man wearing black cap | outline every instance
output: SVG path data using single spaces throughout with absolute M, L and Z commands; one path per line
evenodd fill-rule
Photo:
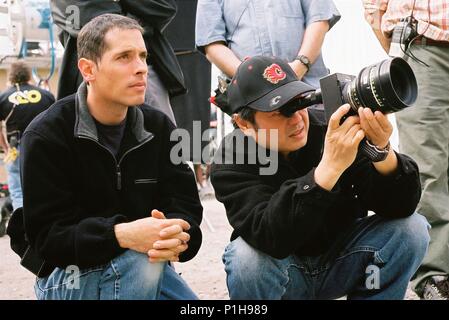
M 227 276 L 227 284 L 231 299 L 330 299 L 346 296 L 350 299 L 403 299 L 410 279 L 426 254 L 429 239 L 426 219 L 414 212 L 420 196 L 420 185 L 417 166 L 413 160 L 390 149 L 389 144 L 392 128 L 385 115 L 367 108 L 358 110 L 358 116 L 343 118 L 350 109 L 350 105 L 343 105 L 333 114 L 327 126 L 321 110 L 295 108 L 302 94 L 314 89 L 299 80 L 287 62 L 276 58 L 259 56 L 247 60 L 240 65 L 226 92 L 227 103 L 221 99 L 220 107 L 233 118 L 236 128 L 234 132 L 223 140 L 212 167 L 212 181 L 218 200 L 224 203 L 230 223 L 234 229 L 230 244 L 226 247 L 223 259 Z M 379 162 L 372 162 L 357 153 L 359 143 L 365 137 L 379 149 L 385 149 L 385 156 Z M 268 174 L 262 170 L 274 161 L 278 161 L 276 173 Z M 263 161 L 259 154 L 271 153 L 269 161 Z M 367 216 L 368 211 L 373 211 L 375 215 Z M 257 145 L 257 150 L 251 148 L 252 143 Z

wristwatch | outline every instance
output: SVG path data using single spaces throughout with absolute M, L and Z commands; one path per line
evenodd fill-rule
M 389 153 L 390 149 L 390 141 L 384 149 L 379 148 L 366 139 L 365 138 L 365 142 L 366 142 L 362 148 L 365 155 L 366 156 L 373 162 L 378 162 L 382 161 L 386 159 Z
M 310 60 L 307 56 L 303 55 L 299 55 L 294 59 L 300 61 L 302 64 L 306 66 L 308 72 L 310 69 L 311 65 Z

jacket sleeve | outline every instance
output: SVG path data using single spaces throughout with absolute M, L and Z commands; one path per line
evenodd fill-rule
M 58 0 L 51 0 L 51 9 L 54 22 L 63 30 L 67 32 L 73 37 L 77 37 L 78 33 L 82 27 L 95 17 L 105 13 L 125 14 L 129 13 L 139 19 L 144 25 L 148 25 L 161 31 L 171 20 L 176 12 L 176 4 L 175 0 L 124 0 L 118 1 L 80 0 L 76 1 Z
M 70 174 L 73 170 L 66 164 L 73 163 L 70 159 L 70 150 L 60 142 L 51 141 L 33 131 L 26 131 L 21 141 L 22 152 L 21 157 L 22 181 L 24 202 L 23 206 L 25 231 L 30 243 L 45 260 L 52 265 L 63 267 L 70 265 L 76 265 L 81 268 L 90 267 L 106 263 L 124 251 L 118 244 L 114 231 L 114 225 L 126 221 L 125 216 L 117 215 L 109 218 L 95 217 L 80 220 L 80 208 L 76 204 L 81 199 L 75 199 Z
M 315 237 L 320 237 L 319 231 L 326 222 L 329 210 L 339 194 L 338 189 L 328 192 L 316 184 L 314 180 L 314 169 L 304 176 L 298 178 L 285 181 L 278 190 L 264 183 L 258 174 L 227 169 L 225 165 L 218 170 L 214 164 L 211 176 L 218 200 L 224 203 L 230 224 L 240 236 L 252 246 L 276 258 L 284 258 Z
M 90 21 L 97 16 L 107 13 L 122 14 L 122 9 L 119 1 L 81 0 L 74 1 L 72 0 L 51 0 L 50 4 L 53 21 L 60 29 L 70 34 L 71 36 L 76 38 L 81 28 Z M 140 0 L 135 2 L 141 2 Z
M 409 216 L 413 214 L 417 206 L 421 196 L 421 188 L 418 165 L 409 157 L 402 154 L 396 153 L 398 160 L 398 168 L 393 174 L 386 176 L 380 174 L 368 160 L 361 160 L 351 169 L 349 173 L 354 186 L 354 193 L 359 196 L 364 207 L 386 218 L 399 218 Z
M 175 0 L 141 0 L 137 1 L 133 0 L 121 0 L 120 3 L 124 12 L 132 15 L 139 19 L 144 26 L 149 25 L 158 30 L 162 31 L 168 24 L 175 15 L 177 8 Z
M 188 243 L 188 249 L 179 256 L 181 262 L 187 261 L 193 258 L 199 250 L 202 242 L 202 235 L 200 227 L 203 209 L 199 198 L 194 175 L 189 166 L 185 163 L 175 164 L 170 157 L 176 143 L 175 141 L 169 141 L 168 143 L 164 143 L 165 147 L 161 154 L 162 160 L 165 164 L 164 169 L 161 170 L 159 179 L 161 188 L 162 199 L 161 204 L 162 206 L 160 210 L 165 213 L 166 218 L 179 218 L 188 222 L 191 227 L 188 232 L 190 236 L 190 240 Z M 164 117 L 165 121 L 164 131 L 162 136 L 169 140 L 170 134 L 175 128 L 168 117 Z

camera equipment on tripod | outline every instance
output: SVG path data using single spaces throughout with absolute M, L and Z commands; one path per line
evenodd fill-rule
M 305 106 L 323 103 L 327 121 L 329 121 L 331 115 L 343 104 L 348 103 L 351 107 L 348 116 L 358 114 L 358 107 L 365 107 L 370 108 L 373 112 L 380 111 L 385 114 L 396 112 L 408 107 L 416 101 L 418 89 L 415 76 L 411 68 L 405 60 L 398 57 L 394 57 L 382 61 L 362 69 L 357 77 L 350 75 L 336 73 L 326 76 L 320 80 L 320 89 L 307 93 L 293 103 L 290 103 L 280 109 L 280 112 L 288 116 Z

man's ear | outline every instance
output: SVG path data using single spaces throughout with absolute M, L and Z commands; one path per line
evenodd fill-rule
M 242 131 L 244 131 L 251 127 L 248 121 L 243 119 L 237 114 L 233 114 L 232 117 L 232 119 Z
M 232 118 L 237 125 L 244 134 L 248 136 L 251 136 L 257 140 L 255 134 L 257 131 L 257 125 L 247 120 L 242 119 L 238 114 L 234 114 Z
M 84 80 L 88 83 L 95 80 L 96 63 L 91 60 L 84 58 L 82 58 L 78 60 L 78 68 Z

